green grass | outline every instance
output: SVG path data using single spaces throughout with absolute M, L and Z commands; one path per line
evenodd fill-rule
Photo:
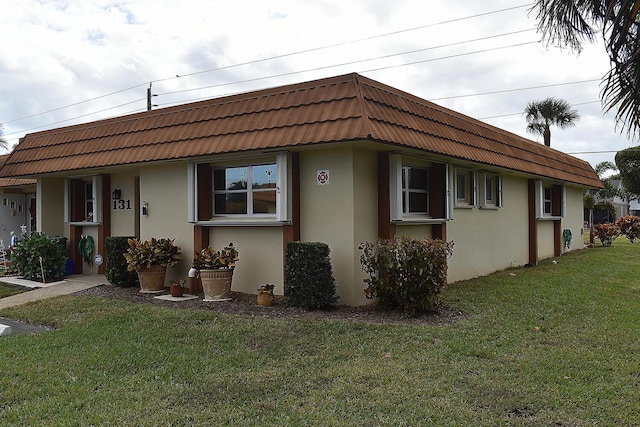
M 627 426 L 640 425 L 640 278 L 640 246 L 619 238 L 612 247 L 577 251 L 559 258 L 557 264 L 542 262 L 538 267 L 508 270 L 490 276 L 451 285 L 444 296 L 447 304 L 464 312 L 463 319 L 445 326 L 379 325 L 333 321 L 231 317 L 207 311 L 179 310 L 89 297 L 69 296 L 0 311 L 0 315 L 56 326 L 57 330 L 37 335 L 19 335 L 0 339 L 0 415 L 3 425 L 134 425 L 413 426 L 424 425 Z
M 24 292 L 24 289 L 16 286 L 7 285 L 3 284 L 0 283 L 0 298 L 2 298 L 10 296 Z

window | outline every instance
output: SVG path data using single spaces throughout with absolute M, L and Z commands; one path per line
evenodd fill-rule
M 235 167 L 215 168 L 213 175 L 214 201 L 214 215 L 258 215 L 265 214 L 276 215 L 276 190 L 277 170 L 276 163 L 269 164 Z
M 456 194 L 455 202 L 456 206 L 475 206 L 475 196 L 476 192 L 475 185 L 475 173 L 472 171 L 461 169 L 456 169 L 455 180 L 455 196 Z
M 430 163 L 424 160 L 404 157 L 399 154 L 391 154 L 389 158 L 390 214 L 392 221 L 441 222 L 447 219 L 450 211 L 447 201 L 449 196 L 448 187 L 448 168 L 446 164 L 436 163 Z
M 538 180 L 536 187 L 536 211 L 538 219 L 555 219 L 564 217 L 565 213 L 565 186 L 558 184 L 548 184 Z
M 261 222 L 274 220 L 279 222 L 288 221 L 290 209 L 288 205 L 288 159 L 288 154 L 282 153 L 275 156 L 243 162 L 234 161 L 194 164 L 190 165 L 189 217 L 191 222 L 202 223 L 246 222 L 257 221 Z
M 547 216 L 553 215 L 552 214 L 552 187 L 547 186 L 543 186 L 543 214 Z
M 480 206 L 483 208 L 497 208 L 502 207 L 502 180 L 499 175 L 483 173 L 480 180 L 481 185 L 480 192 Z
M 97 223 L 100 221 L 99 214 L 99 194 L 101 181 L 99 176 L 83 177 L 70 179 L 66 181 L 65 202 L 65 221 L 73 223 Z
M 410 166 L 402 166 L 402 203 L 403 207 L 402 212 L 405 214 L 429 214 L 428 191 L 428 172 L 426 168 L 422 168 Z

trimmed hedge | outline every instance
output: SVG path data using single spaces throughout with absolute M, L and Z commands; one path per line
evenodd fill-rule
M 318 242 L 292 242 L 287 244 L 286 253 L 284 296 L 284 303 L 288 306 L 298 307 L 308 310 L 327 308 L 337 303 L 336 286 L 332 271 L 330 256 L 330 250 L 327 244 Z
M 368 285 L 365 291 L 366 297 L 370 299 L 377 297 L 382 307 L 389 308 L 401 308 L 407 316 L 414 316 L 417 312 L 436 310 L 441 304 L 441 294 L 447 282 L 447 274 L 448 258 L 452 255 L 453 243 L 437 239 L 431 240 L 418 240 L 407 237 L 398 237 L 394 239 L 380 239 L 375 242 L 364 242 L 359 248 L 364 252 L 361 256 L 361 263 L 363 270 L 370 276 L 363 281 Z
M 28 237 L 22 237 L 18 242 L 11 256 L 11 261 L 15 269 L 26 279 L 41 282 L 43 274 L 46 282 L 57 281 L 63 279 L 65 275 L 65 268 L 67 257 L 67 248 L 60 244 L 59 237 L 54 237 L 38 232 L 34 232 Z
M 137 273 L 134 271 L 127 271 L 127 261 L 124 255 L 129 247 L 128 240 L 135 237 L 125 236 L 123 237 L 107 237 L 105 241 L 106 253 L 106 263 L 105 274 L 108 281 L 115 286 L 124 287 L 131 287 L 139 285 Z

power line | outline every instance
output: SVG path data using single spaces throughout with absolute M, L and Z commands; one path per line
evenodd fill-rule
M 270 60 L 283 58 L 333 48 L 389 36 L 447 24 L 499 13 L 527 7 L 535 5 L 533 3 L 527 4 L 474 15 L 442 21 L 435 23 L 391 32 L 353 40 L 308 49 L 289 53 L 270 57 L 222 67 L 190 73 L 178 76 L 174 76 L 157 80 L 155 82 L 170 80 L 180 77 L 187 77 L 236 67 L 254 64 Z
M 486 92 L 471 94 L 459 95 L 428 99 L 431 101 L 435 101 L 461 98 L 479 96 L 489 95 L 519 91 L 538 89 L 559 86 L 587 83 L 601 81 L 601 79 L 589 79 L 585 80 L 577 81 L 561 83 L 527 87 L 521 88 L 509 89 Z
M 308 53 L 361 42 L 389 36 L 452 23 L 490 15 L 528 7 L 533 5 L 533 3 L 526 4 L 468 16 L 464 17 L 447 20 L 421 26 L 409 28 L 344 42 L 328 45 L 313 48 L 284 54 L 260 59 L 232 65 L 211 69 L 154 80 L 151 82 L 160 82 L 183 77 L 187 77 L 247 65 Z M 147 86 L 148 82 L 145 82 L 123 89 L 93 98 L 27 116 L 13 119 L 2 122 L 5 124 L 23 120 L 68 108 L 117 94 L 143 86 Z
M 252 82 L 258 80 L 273 78 L 313 71 L 316 71 L 329 68 L 340 67 L 347 65 L 351 65 L 410 54 L 460 45 L 512 35 L 533 31 L 536 29 L 529 29 L 516 31 L 473 39 L 457 42 L 435 46 L 392 54 L 384 55 L 375 57 L 352 61 L 299 71 L 276 75 L 220 84 L 201 87 L 168 92 L 159 93 L 158 95 L 169 95 L 186 92 L 243 83 Z M 430 60 L 446 59 L 450 57 L 443 57 L 441 58 L 435 58 Z M 499 47 L 487 50 L 498 50 L 503 47 Z M 476 52 L 469 52 L 468 54 L 478 53 Z M 360 72 L 367 72 L 372 70 L 366 70 Z M 536 41 L 528 43 L 538 43 Z

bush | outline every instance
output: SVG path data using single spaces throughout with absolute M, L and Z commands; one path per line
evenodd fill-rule
M 413 316 L 419 311 L 428 311 L 437 309 L 441 304 L 441 294 L 447 282 L 447 260 L 452 255 L 453 243 L 440 240 L 417 240 L 406 237 L 398 237 L 394 239 L 381 239 L 374 243 L 366 242 L 359 247 L 364 252 L 361 256 L 361 264 L 363 269 L 370 277 L 364 280 L 368 286 L 364 289 L 367 298 L 379 298 L 380 305 L 386 308 L 400 308 L 409 316 Z
M 607 247 L 611 246 L 613 241 L 620 235 L 620 229 L 617 225 L 610 223 L 601 224 L 595 225 L 594 229 L 594 233 L 601 242 L 603 247 Z
M 620 228 L 620 233 L 626 237 L 632 244 L 636 238 L 637 239 L 640 238 L 640 217 L 628 215 L 628 216 L 621 217 L 616 221 L 616 225 Z
M 284 303 L 289 306 L 300 307 L 307 310 L 327 308 L 336 303 L 337 299 L 335 280 L 333 276 L 328 245 L 320 242 L 303 243 L 299 242 L 287 243 L 286 252 Z
M 28 280 L 41 281 L 44 272 L 45 282 L 57 281 L 62 279 L 65 275 L 66 255 L 66 248 L 61 245 L 58 237 L 52 237 L 43 233 L 35 232 L 29 237 L 25 237 L 18 241 L 14 251 L 11 256 L 11 261 L 18 273 Z
M 129 247 L 128 240 L 135 237 L 107 237 L 105 241 L 106 259 L 106 265 L 105 274 L 108 281 L 115 286 L 124 287 L 132 287 L 138 285 L 138 277 L 136 272 L 127 270 L 128 264 L 124 255 Z

